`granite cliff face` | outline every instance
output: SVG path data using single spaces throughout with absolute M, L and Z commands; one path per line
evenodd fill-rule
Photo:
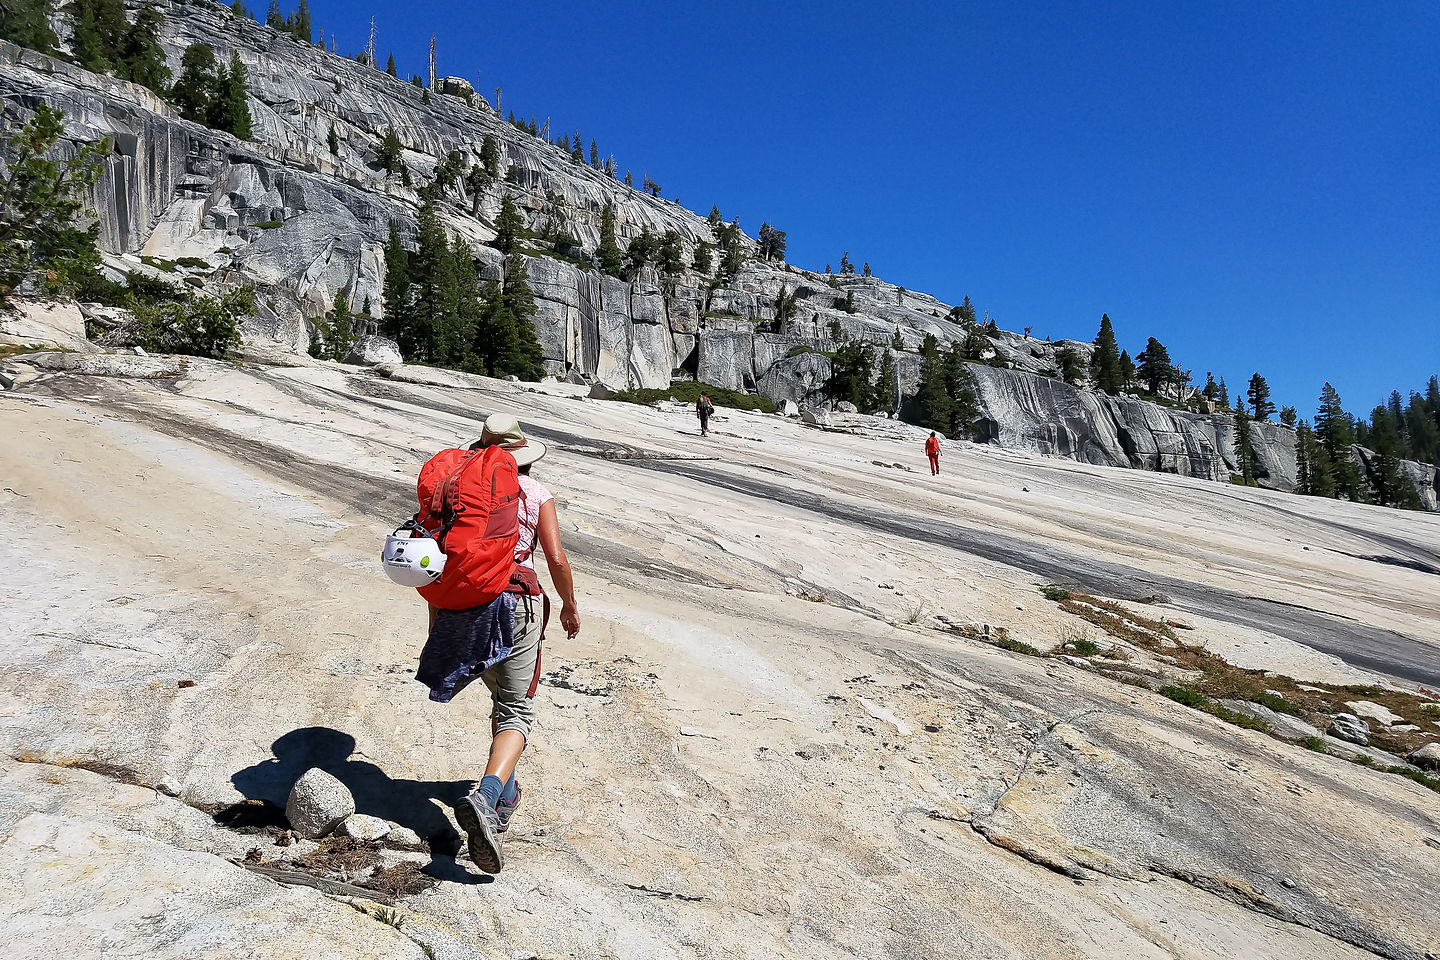
M 367 300 L 380 313 L 385 238 L 391 221 L 413 242 L 422 186 L 451 149 L 473 164 L 487 134 L 500 144 L 502 180 L 476 198 L 460 183 L 444 192 L 438 207 L 448 229 L 470 241 L 481 275 L 497 277 L 502 257 L 488 244 L 502 197 L 512 195 L 532 230 L 561 223 L 587 253 L 598 247 L 602 208 L 613 206 L 621 247 L 643 230 L 678 233 L 687 264 L 699 242 L 714 240 L 708 221 L 676 203 L 638 191 L 502 121 L 485 103 L 436 93 L 427 104 L 422 90 L 382 72 L 302 43 L 205 0 L 159 3 L 165 16 L 162 42 L 177 76 L 184 47 L 208 42 L 222 61 L 237 52 L 249 70 L 254 137 L 250 142 L 185 121 L 149 90 L 0 42 L 0 91 L 7 113 L 21 117 L 42 102 L 64 109 L 72 141 L 112 137 L 113 151 L 91 198 L 111 267 L 154 272 L 143 256 L 208 289 L 252 283 L 259 293 L 260 313 L 246 333 L 300 352 L 309 344 L 311 320 L 323 316 L 340 289 L 357 312 Z M 897 352 L 897 410 L 919 380 L 918 346 L 928 333 L 947 343 L 964 332 L 945 318 L 951 305 L 872 277 L 827 275 L 754 259 L 720 283 L 693 271 L 665 278 L 649 267 L 626 282 L 553 256 L 527 257 L 537 308 L 535 323 L 549 372 L 597 380 L 612 388 L 665 387 L 676 377 L 693 377 L 718 386 L 815 404 L 828 367 L 832 327 L 887 348 L 897 331 L 908 352 Z M 1136 466 L 1222 480 L 1228 475 L 1229 415 L 1201 416 L 1076 389 L 1049 377 L 1065 344 L 1088 357 L 1088 343 L 1040 341 L 1002 331 L 991 347 L 1012 369 L 976 367 L 982 402 L 981 436 L 991 442 L 1100 463 Z M 1264 485 L 1290 490 L 1295 478 L 1292 432 L 1262 426 L 1256 442 Z M 410 185 L 379 168 L 376 148 L 392 128 L 403 144 Z M 796 296 L 796 314 L 777 330 L 776 305 L 782 292 Z M 1433 507 L 1435 471 L 1412 470 Z M 332 127 L 339 143 L 333 154 L 326 144 Z

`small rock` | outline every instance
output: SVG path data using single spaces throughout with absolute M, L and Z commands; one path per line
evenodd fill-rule
M 1332 719 L 1327 732 L 1336 738 L 1363 746 L 1368 746 L 1368 736 L 1370 729 L 1367 723 L 1352 714 L 1336 714 Z
M 1440 743 L 1431 743 L 1410 753 L 1407 758 L 1410 762 L 1423 769 L 1440 770 Z
M 184 689 L 196 687 L 196 682 L 192 679 L 182 679 L 177 681 L 177 688 Z
M 423 842 L 419 835 L 410 828 L 391 823 L 384 840 L 386 846 L 409 848 L 419 848 L 423 846 Z
M 877 588 L 884 590 L 893 590 L 894 588 L 893 584 L 887 583 L 882 582 L 877 584 Z
M 340 835 L 354 839 L 369 842 L 384 839 L 391 831 L 390 823 L 380 818 L 362 814 L 355 814 L 346 818 L 335 831 Z
M 1015 604 L 1015 610 L 1023 612 L 1025 608 L 1022 604 Z
M 0 389 L 8 390 L 14 387 L 15 379 L 4 372 L 0 370 Z
M 682 726 L 680 729 L 680 735 L 688 737 L 698 737 L 703 736 L 703 733 L 697 728 L 690 726 Z
M 135 355 L 140 356 L 147 356 L 147 352 L 141 347 L 137 345 L 132 348 Z
M 1293 889 L 1296 887 L 1296 883 L 1290 878 L 1283 878 L 1281 881 L 1282 886 L 1288 889 Z
M 1073 666 L 1081 668 L 1090 668 L 1092 665 L 1091 661 L 1085 658 L 1071 655 L 1060 655 L 1058 659 Z
M 181 784 L 173 778 L 169 777 L 165 777 L 160 780 L 156 787 L 157 791 L 167 796 L 174 797 L 179 797 L 181 790 Z
M 286 817 L 294 831 L 304 839 L 318 839 L 327 835 L 356 810 L 355 801 L 349 790 L 338 779 L 318 768 L 312 768 L 297 780 L 287 800 Z

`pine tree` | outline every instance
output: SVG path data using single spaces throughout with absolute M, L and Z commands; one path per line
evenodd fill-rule
M 403 166 L 402 157 L 403 147 L 393 127 L 388 127 L 377 150 L 377 161 L 379 166 L 386 171 L 387 177 L 392 175 Z
M 873 275 L 870 264 L 867 260 L 864 264 L 862 273 L 864 277 L 872 277 Z
M 351 322 L 351 315 L 343 286 L 337 289 L 331 310 L 327 316 L 329 334 L 324 341 L 325 353 L 331 360 L 342 362 L 348 354 L 353 340 L 353 334 Z
M 880 355 L 879 373 L 867 409 L 890 413 L 896 405 L 897 391 L 897 380 L 894 359 L 890 351 L 881 349 Z
M 182 57 L 182 73 L 172 90 L 172 100 L 183 117 L 193 122 L 206 123 L 210 118 L 212 100 L 219 92 L 215 58 L 212 47 L 203 43 L 192 43 L 186 48 Z
M 418 219 L 419 236 L 416 250 L 411 262 L 413 289 L 413 330 L 416 354 L 419 358 L 434 363 L 445 363 L 451 359 L 455 345 L 452 338 L 458 326 L 458 288 L 448 240 L 436 212 L 433 199 L 427 192 Z
M 390 53 L 387 58 L 387 62 L 385 71 L 389 76 L 398 78 L 398 74 L 395 61 L 392 53 Z
M 1283 425 L 1294 428 L 1296 425 L 1298 416 L 1296 408 L 1292 406 L 1285 406 L 1280 412 L 1280 420 Z
M 90 0 L 77 0 L 70 7 L 73 19 L 71 48 L 74 61 L 85 69 L 99 73 L 108 73 L 113 67 L 113 62 L 108 55 L 110 51 L 103 37 L 97 18 L 96 4 Z
M 845 300 L 842 307 L 847 314 L 854 314 L 857 310 L 853 291 L 847 290 Z
M 1125 387 L 1118 346 L 1111 321 L 1107 314 L 1103 314 L 1098 333 L 1093 342 L 1096 350 L 1092 353 L 1090 376 L 1096 387 L 1110 395 L 1118 395 Z
M 212 118 L 209 125 L 217 129 L 225 130 L 242 140 L 249 140 L 251 136 L 251 116 L 248 104 L 248 72 L 237 51 L 233 51 L 228 67 L 221 70 L 217 79 L 217 95 L 210 103 Z
M 524 258 L 519 253 L 510 253 L 505 262 L 505 279 L 502 290 L 502 304 L 509 318 L 510 332 L 499 362 L 500 372 L 505 375 L 513 375 L 527 381 L 538 381 L 544 376 L 543 353 L 537 338 L 533 320 L 536 309 L 532 290 L 528 283 L 528 272 Z
M 790 323 L 796 315 L 798 306 L 798 292 L 792 293 L 788 291 L 786 285 L 782 284 L 777 297 L 773 329 L 776 334 L 784 334 L 788 329 Z
M 0 8 L 0 39 L 49 55 L 55 55 L 58 38 L 50 27 L 55 5 L 54 0 L 7 0 Z
M 668 276 L 673 277 L 683 272 L 685 266 L 681 244 L 681 238 L 678 232 L 672 229 L 665 232 L 661 239 L 657 253 L 657 262 L 661 272 Z
M 718 229 L 723 223 L 723 217 L 718 209 L 718 205 L 712 204 L 712 208 L 707 217 L 707 219 L 712 229 Z
M 581 164 L 584 160 L 584 155 L 583 140 L 578 130 L 571 141 L 571 159 L 574 164 Z
M 658 245 L 656 239 L 647 227 L 631 240 L 626 253 L 627 266 L 632 276 L 637 276 L 643 267 L 654 259 Z
M 713 268 L 713 245 L 705 241 L 701 241 L 696 247 L 693 259 L 692 269 L 705 276 L 709 276 Z
M 1261 422 L 1268 421 L 1275 411 L 1275 406 L 1270 400 L 1270 390 L 1264 377 L 1257 372 L 1252 377 L 1249 382 L 1248 395 L 1251 406 L 1254 412 L 1254 419 Z
M 841 275 L 853 275 L 855 271 L 853 265 L 849 259 L 848 251 L 844 251 L 840 261 L 840 271 Z
M 1131 390 L 1138 381 L 1138 370 L 1135 362 L 1128 353 L 1128 350 L 1121 350 L 1119 363 L 1120 371 L 1120 379 L 1122 386 L 1122 390 Z
M 920 379 L 914 402 L 915 424 L 951 436 L 954 428 L 954 409 L 947 365 L 940 355 L 937 341 L 933 334 L 927 334 L 920 349 L 922 357 Z
M 599 170 L 601 166 L 600 156 L 598 151 L 598 147 L 593 137 L 590 142 L 590 164 L 593 169 Z
M 484 307 L 481 297 L 478 272 L 472 250 L 467 242 L 458 235 L 452 239 L 451 260 L 455 280 L 456 302 L 455 325 L 452 332 L 451 353 L 451 364 L 473 369 L 474 359 L 472 354 L 476 331 L 482 322 Z
M 286 29 L 286 23 L 285 18 L 281 10 L 278 0 L 271 0 L 268 10 L 266 20 L 266 24 L 271 27 L 278 30 L 282 30 Z
M 1334 477 L 1334 495 L 1342 495 L 1353 501 L 1363 501 L 1363 480 L 1352 449 L 1355 441 L 1354 418 L 1344 411 L 1338 391 L 1328 382 L 1323 387 L 1314 427 L 1315 433 L 1327 455 Z
M 1153 396 L 1159 392 L 1161 386 L 1171 381 L 1175 372 L 1167 350 L 1157 338 L 1151 337 L 1147 339 L 1147 345 L 1138 358 L 1138 373 L 1141 380 L 1146 386 L 1148 393 Z
M 1242 484 L 1249 486 L 1254 485 L 1255 469 L 1255 459 L 1251 436 L 1250 419 L 1243 404 L 1237 402 L 1234 414 L 1234 424 L 1235 432 L 1233 453 Z
M 892 349 L 902 352 L 905 348 L 904 340 L 900 328 L 896 326 L 891 342 Z
M 1228 408 L 1230 404 L 1230 399 L 1224 378 L 1222 377 L 1219 381 L 1218 401 L 1221 406 Z
M 968 294 L 963 297 L 962 302 L 951 310 L 949 317 L 952 321 L 964 325 L 974 325 L 977 320 L 977 311 Z
M 312 22 L 307 0 L 299 0 L 298 7 L 290 32 L 299 40 L 307 44 L 312 44 Z
M 327 145 L 332 155 L 338 155 L 339 149 L 339 142 L 337 133 L 333 122 L 330 122 L 327 137 Z
M 410 331 L 411 325 L 410 310 L 412 293 L 409 277 L 409 261 L 408 252 L 403 244 L 396 224 L 392 221 L 389 226 L 389 235 L 385 251 L 385 262 L 386 270 L 383 288 L 383 329 L 386 336 L 398 343 L 404 356 L 413 356 L 414 346 Z
M 168 67 L 164 51 L 159 42 L 159 30 L 164 20 L 163 16 L 153 4 L 147 2 L 136 15 L 136 19 L 125 32 L 116 55 L 116 76 L 142 85 L 164 96 L 168 94 L 168 85 L 172 75 Z
M 945 358 L 947 392 L 951 401 L 951 436 L 958 438 L 969 435 L 978 412 L 978 403 L 974 376 L 964 358 L 962 344 L 952 343 L 949 351 Z
M 863 341 L 857 339 L 839 345 L 831 362 L 831 373 L 823 388 L 825 394 L 833 403 L 848 402 L 853 404 L 859 409 L 865 408 L 872 394 L 872 361 L 870 352 Z
M 616 237 L 615 215 L 612 206 L 607 202 L 602 211 L 599 243 L 596 253 L 601 271 L 607 275 L 617 278 L 622 278 L 624 269 L 624 257 L 619 247 Z
M 1056 358 L 1062 380 L 1066 383 L 1072 385 L 1078 385 L 1084 373 L 1084 364 L 1079 354 L 1073 349 L 1067 346 L 1057 351 Z
M 1296 493 L 1303 495 L 1314 495 L 1311 467 L 1313 437 L 1307 422 L 1301 421 L 1298 426 L 1295 441 L 1295 450 L 1297 469 Z

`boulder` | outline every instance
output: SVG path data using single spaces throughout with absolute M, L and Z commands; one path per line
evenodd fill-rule
M 835 410 L 840 413 L 855 414 L 859 412 L 855 404 L 848 401 L 841 401 L 836 404 Z
M 296 781 L 289 795 L 286 806 L 286 817 L 292 829 L 303 838 L 315 840 L 326 836 L 356 811 L 355 801 L 349 790 L 335 777 L 318 768 L 311 768 Z
M 132 354 L 86 354 L 55 352 L 24 355 L 18 359 L 42 370 L 85 375 L 155 379 L 179 376 L 186 368 L 186 358 L 171 356 L 139 356 Z
M 806 406 L 801 409 L 800 417 L 802 422 L 808 425 L 823 427 L 830 425 L 830 418 L 826 411 Z
M 386 821 L 377 817 L 357 813 L 348 817 L 341 822 L 335 831 L 339 835 L 353 839 L 369 842 L 379 841 L 389 835 L 393 827 Z
M 601 382 L 597 382 L 591 385 L 587 395 L 590 399 L 601 400 L 612 400 L 617 392 Z
M 20 345 L 61 348 L 94 353 L 98 348 L 86 338 L 85 319 L 78 304 L 66 301 L 46 302 L 17 299 L 14 304 L 15 310 L 0 310 L 0 341 Z
M 345 363 L 358 365 L 373 366 L 383 363 L 403 363 L 403 358 L 395 341 L 381 336 L 365 336 L 354 341 L 345 359 Z
M 1333 717 L 1326 732 L 1339 739 L 1363 746 L 1368 746 L 1369 725 L 1358 717 L 1352 714 L 1341 713 Z
M 1377 723 L 1386 727 L 1403 722 L 1404 718 L 1394 713 L 1382 705 L 1368 701 L 1352 701 L 1345 704 L 1355 715 Z
M 777 405 L 776 413 L 781 416 L 789 418 L 796 418 L 800 416 L 801 412 L 799 406 L 792 400 L 787 398 Z
M 1428 770 L 1440 770 L 1440 743 L 1430 743 L 1410 753 L 1406 758 L 1416 766 Z

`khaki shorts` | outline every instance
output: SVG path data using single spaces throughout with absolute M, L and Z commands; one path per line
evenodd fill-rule
M 530 729 L 534 716 L 534 699 L 538 686 L 541 668 L 541 637 L 546 599 L 542 597 L 527 598 L 521 597 L 516 602 L 513 632 L 515 645 L 510 655 L 484 672 L 481 679 L 492 694 L 492 725 L 495 733 L 508 730 L 520 732 L 528 742 Z

